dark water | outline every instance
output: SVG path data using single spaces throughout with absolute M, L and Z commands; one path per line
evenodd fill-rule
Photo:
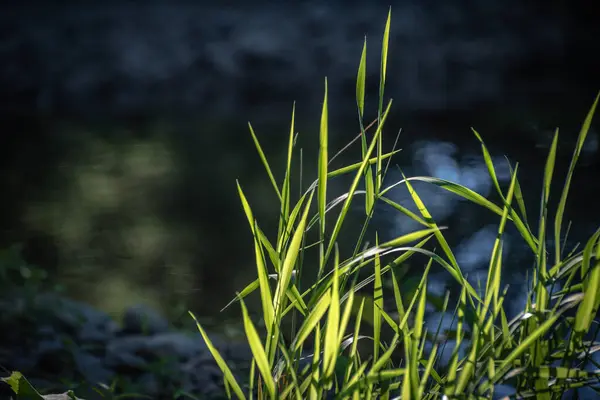
M 260 223 L 272 238 L 276 231 L 277 201 L 243 122 L 163 119 L 125 124 L 121 121 L 102 124 L 57 123 L 44 125 L 43 136 L 52 140 L 34 147 L 24 143 L 3 176 L 7 197 L 3 211 L 4 243 L 24 243 L 26 259 L 49 270 L 52 280 L 63 285 L 70 294 L 117 314 L 129 303 L 146 302 L 176 318 L 189 307 L 206 316 L 221 316 L 217 311 L 255 276 L 252 240 L 236 191 L 235 182 L 238 178 Z M 399 127 L 406 126 L 400 136 L 399 145 L 403 150 L 393 161 L 408 175 L 431 175 L 462 183 L 484 195 L 495 195 L 476 141 L 469 131 L 465 116 L 448 114 L 410 120 L 391 118 L 385 141 L 391 146 Z M 484 272 L 497 227 L 498 218 L 436 188 L 417 183 L 416 188 L 440 224 L 450 227 L 447 234 L 466 273 Z M 525 125 L 529 122 L 546 123 L 533 116 L 528 120 L 478 129 L 487 141 L 497 166 L 499 176 L 506 185 L 509 174 L 505 158 L 520 162 L 520 178 L 534 228 L 546 149 L 543 133 Z M 582 239 L 597 229 L 600 216 L 590 202 L 596 187 L 598 136 L 595 129 L 590 135 L 572 187 L 567 217 L 574 219 L 573 239 Z M 280 120 L 258 123 L 255 127 L 279 180 L 282 175 L 288 122 L 285 114 Z M 381 206 L 375 217 L 382 241 L 418 228 L 393 211 Z M 305 187 L 316 175 L 317 123 L 299 123 L 304 148 Z M 511 274 L 523 278 L 528 253 L 515 231 L 506 245 L 515 262 Z M 556 198 L 572 151 L 574 135 L 566 133 L 557 164 Z M 357 132 L 341 120 L 332 122 L 332 154 Z M 360 226 L 362 199 L 358 197 L 347 228 L 356 230 L 342 236 L 351 246 Z M 401 187 L 390 194 L 393 199 L 413 209 L 413 203 Z M 356 161 L 360 150 L 356 145 L 339 159 L 339 165 Z M 343 193 L 350 180 L 342 177 L 329 186 L 334 193 Z M 391 168 L 385 183 L 392 184 L 401 178 L 397 168 Z M 574 131 L 587 111 L 584 107 L 568 126 Z M 523 126 L 521 136 L 505 140 L 502 135 Z M 442 284 L 449 278 L 442 272 L 436 275 Z M 347 130 L 338 133 L 336 126 L 347 126 Z

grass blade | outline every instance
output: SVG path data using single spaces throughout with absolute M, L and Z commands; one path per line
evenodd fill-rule
M 227 383 L 233 390 L 240 400 L 241 399 L 245 400 L 246 398 L 235 378 L 232 372 L 213 344 L 193 313 L 189 312 L 190 315 L 193 319 L 204 340 L 206 345 L 218 366 L 224 374 L 224 378 Z
M 381 134 L 381 130 L 387 116 L 391 107 L 392 102 L 390 101 L 383 117 L 382 123 L 378 127 L 371 144 L 356 174 L 353 182 L 350 187 L 349 194 L 345 201 L 339 216 L 336 221 L 325 256 L 324 264 L 329 257 L 343 224 L 345 218 L 349 210 L 353 196 L 356 190 L 359 181 L 368 163 L 368 160 L 374 149 L 378 139 Z
M 581 336 L 589 330 L 592 323 L 598 312 L 598 308 L 600 299 L 600 257 L 600 242 L 597 241 L 600 237 L 600 229 L 588 242 L 584 251 L 584 256 L 582 264 L 582 270 L 586 270 L 584 278 L 584 297 L 578 308 L 575 319 L 575 324 L 574 331 Z M 596 245 L 596 259 L 593 265 L 591 265 L 591 252 Z
M 276 315 L 280 315 L 281 311 L 284 307 L 283 300 L 283 295 L 287 292 L 289 284 L 299 252 L 305 229 L 308 213 L 314 192 L 311 192 L 303 213 L 303 215 L 299 222 L 287 252 L 282 266 L 278 283 L 274 298 L 274 308 L 276 312 Z
M 327 79 L 325 79 L 325 89 L 324 100 L 322 110 L 320 129 L 319 154 L 318 171 L 319 176 L 318 189 L 318 204 L 321 240 L 323 240 L 325 233 L 325 214 L 326 204 L 327 182 L 328 154 L 328 112 L 327 101 L 328 94 L 327 83 Z M 320 268 L 324 268 L 322 264 Z
M 243 205 L 244 210 L 248 219 L 251 224 L 251 228 L 255 241 L 255 256 L 261 299 L 264 321 L 269 331 L 270 331 L 274 321 L 274 311 L 272 301 L 271 292 L 268 279 L 268 273 L 265 263 L 261 245 L 256 234 L 256 222 L 253 217 L 252 211 L 249 205 L 241 187 L 238 182 L 237 186 L 239 195 Z
M 267 159 L 263 151 L 259 141 L 252 127 L 251 123 L 248 123 L 249 129 L 257 150 L 273 187 L 277 195 L 279 200 L 281 201 L 282 197 L 275 179 L 270 167 Z
M 262 377 L 262 381 L 266 387 L 270 398 L 275 399 L 275 384 L 271 375 L 270 365 L 264 348 L 259 337 L 255 327 L 250 318 L 245 304 L 243 300 L 241 300 L 241 304 L 245 331 L 251 351 L 253 355 L 253 359 L 257 366 Z
M 600 92 L 599 92 L 585 119 L 579 134 L 567 175 L 564 186 L 555 217 L 554 235 L 555 243 L 555 263 L 558 264 L 561 258 L 560 237 L 561 238 L 562 223 L 571 182 L 574 172 L 575 167 L 579 158 L 584 143 L 590 128 L 596 108 L 600 98 Z
M 374 261 L 374 276 L 373 299 L 373 342 L 374 346 L 373 361 L 377 362 L 379 355 L 381 328 L 381 314 L 380 312 L 383 308 L 383 285 L 381 275 L 381 263 L 379 255 L 376 253 Z M 376 248 L 378 245 L 378 235 L 376 235 Z
M 357 75 L 356 88 L 356 98 L 359 115 L 360 120 L 362 121 L 364 114 L 365 93 L 366 75 L 366 63 L 367 41 L 365 36 L 362 52 Z
M 333 277 L 333 283 L 331 289 L 331 303 L 329 307 L 327 323 L 326 328 L 324 348 L 324 356 L 323 377 L 326 382 L 330 382 L 333 375 L 339 351 L 340 339 L 339 329 L 340 317 L 339 286 L 339 250 L 336 249 Z M 329 389 L 331 386 L 331 382 L 324 388 Z
M 286 170 L 284 180 L 282 187 L 281 210 L 280 220 L 278 232 L 278 239 L 283 241 L 285 237 L 284 232 L 287 227 L 289 217 L 290 207 L 291 185 L 291 166 L 293 153 L 294 143 L 295 115 L 295 101 L 292 108 L 292 113 L 288 143 L 288 147 L 286 163 Z M 278 247 L 281 245 L 278 240 Z

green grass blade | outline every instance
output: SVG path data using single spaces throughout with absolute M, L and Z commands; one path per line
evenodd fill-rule
M 450 263 L 455 275 L 459 277 L 459 282 L 464 285 L 470 285 L 464 278 L 453 253 L 445 238 L 421 199 L 408 180 L 403 174 L 403 179 L 409 192 L 414 202 L 424 219 L 429 222 L 429 226 L 433 229 L 435 229 L 433 233 L 440 244 Z M 475 293 L 474 289 L 471 287 L 472 292 Z
M 466 298 L 466 287 L 463 286 L 461 290 L 460 299 L 458 306 L 458 317 L 456 333 L 456 342 L 449 364 L 448 368 L 447 383 L 444 389 L 444 393 L 448 396 L 455 393 L 457 372 L 458 368 L 458 362 L 459 352 L 463 337 L 463 328 L 465 320 Z
M 264 263 L 264 258 L 259 240 L 256 234 L 256 223 L 253 217 L 252 211 L 249 205 L 241 187 L 238 182 L 237 186 L 239 195 L 243 205 L 244 210 L 248 219 L 251 224 L 251 229 L 253 233 L 255 245 L 255 256 L 261 299 L 264 321 L 270 332 L 274 319 L 274 311 L 272 301 L 271 292 L 268 279 L 268 273 L 266 265 Z
M 436 185 L 448 191 L 456 194 L 472 203 L 479 205 L 488 209 L 501 216 L 504 210 L 488 200 L 479 194 L 461 185 L 442 179 L 430 177 L 411 177 L 402 181 L 420 181 Z M 535 252 L 537 251 L 537 240 L 531 236 L 526 225 L 513 209 L 509 218 L 515 225 L 532 250 Z M 391 189 L 393 187 L 389 187 L 384 190 L 382 194 Z
M 349 357 L 352 360 L 356 360 L 357 356 L 357 348 L 359 337 L 360 330 L 365 302 L 363 298 L 357 311 L 355 321 L 351 347 Z M 350 363 L 346 371 L 345 375 L 344 382 L 349 382 L 352 371 L 352 363 Z M 364 368 L 367 368 L 367 363 L 363 364 Z
M 427 285 L 427 277 L 425 276 L 422 288 L 420 289 L 418 305 L 416 309 L 413 334 L 411 338 L 411 352 L 410 365 L 411 363 L 409 378 L 411 381 L 411 388 L 414 398 L 418 399 L 422 397 L 419 394 L 420 381 L 418 367 L 420 357 L 419 344 L 421 341 L 423 332 L 424 318 L 426 305 Z M 431 264 L 431 258 L 428 263 Z M 428 271 L 429 268 L 425 270 Z
M 426 229 L 413 232 L 403 235 L 397 238 L 391 240 L 380 245 L 381 248 L 386 248 L 393 247 L 391 248 L 399 247 L 404 245 L 421 239 L 425 237 L 440 231 L 440 228 L 436 226 L 435 228 Z
M 546 229 L 548 205 L 552 179 L 554 171 L 558 141 L 558 128 L 554 136 L 548 156 L 546 161 L 542 191 L 542 196 L 540 210 L 538 237 L 539 248 L 536 257 L 536 264 L 538 268 L 537 274 L 539 279 L 543 282 L 547 281 L 546 246 Z M 538 284 L 534 281 L 534 285 L 537 286 L 537 296 L 538 310 L 542 312 L 546 309 L 547 304 L 547 296 L 545 284 Z
M 503 236 L 511 205 L 517 178 L 518 166 L 513 173 L 511 181 L 506 198 L 506 203 L 498 229 L 498 233 L 493 246 L 486 285 L 484 305 L 481 315 L 482 317 L 486 315 L 493 300 L 497 301 L 500 288 L 501 268 L 502 236 Z M 484 322 L 480 319 L 480 323 Z
M 356 174 L 353 182 L 350 187 L 349 194 L 345 201 L 339 216 L 336 221 L 325 256 L 324 264 L 329 257 L 341 229 L 346 216 L 349 210 L 353 196 L 356 190 L 359 181 L 368 163 L 368 160 L 374 149 L 378 139 L 381 134 L 381 130 L 387 116 L 391 107 L 392 102 L 390 101 L 383 118 L 382 122 L 378 127 L 371 144 Z
M 206 345 L 218 366 L 224 374 L 224 378 L 233 390 L 239 399 L 246 399 L 244 394 L 236 380 L 232 372 L 213 344 L 193 313 L 189 312 L 190 316 L 193 318 L 200 333 L 204 340 Z
M 590 128 L 596 108 L 600 98 L 600 93 L 598 93 L 592 106 L 585 119 L 579 134 L 567 175 L 564 186 L 555 217 L 554 233 L 555 245 L 555 263 L 558 264 L 561 258 L 560 237 L 561 238 L 562 223 L 571 182 L 577 162 Z
M 364 159 L 368 148 L 367 145 L 366 130 L 363 123 L 364 111 L 365 84 L 366 78 L 366 36 L 365 38 L 357 76 L 356 89 L 356 98 L 359 116 L 359 122 L 361 130 L 361 147 L 363 159 Z M 365 203 L 365 211 L 366 215 L 369 215 L 374 204 L 375 199 L 373 177 L 370 165 L 365 168 L 365 186 L 366 190 Z
M 422 225 L 425 226 L 429 227 L 429 223 L 408 209 L 395 202 L 391 200 L 386 197 L 380 197 L 380 199 L 400 212 Z
M 501 189 L 499 183 L 497 176 L 495 172 L 495 168 L 490 154 L 479 133 L 473 128 L 470 128 L 480 142 L 485 164 L 488 170 L 488 173 L 493 182 L 494 186 L 498 193 L 503 199 L 503 194 Z
M 297 260 L 307 220 L 309 208 L 311 203 L 314 192 L 311 192 L 303 213 L 303 215 L 298 224 L 287 252 L 282 266 L 278 283 L 274 298 L 274 308 L 276 311 L 276 315 L 280 315 L 284 307 L 283 300 L 283 296 L 287 291 L 294 267 Z
M 257 224 L 255 227 L 257 236 L 260 242 L 264 248 L 266 250 L 270 260 L 272 263 L 276 272 L 279 272 L 280 266 L 279 254 L 272 245 L 264 233 Z
M 474 372 L 477 356 L 479 352 L 480 340 L 480 325 L 476 323 L 473 329 L 473 333 L 471 343 L 471 349 L 459 376 L 456 384 L 455 395 L 463 394 L 472 377 Z M 478 319 L 481 319 L 481 314 L 478 313 Z
M 279 189 L 267 159 L 263 151 L 259 141 L 253 129 L 252 125 L 248 122 L 249 129 L 257 150 L 273 187 L 277 195 L 279 200 L 281 201 L 282 197 Z
M 289 218 L 291 189 L 291 167 L 293 155 L 294 141 L 295 117 L 295 101 L 292 108 L 292 113 L 291 120 L 286 163 L 286 170 L 284 180 L 282 187 L 281 210 L 280 220 L 278 232 L 278 240 L 283 240 L 285 237 L 284 232 L 287 227 L 287 222 Z M 278 247 L 281 245 L 278 241 Z
M 382 196 L 399 184 L 404 183 L 407 181 L 419 181 L 435 185 L 445 190 L 455 194 L 473 203 L 488 209 L 500 216 L 502 215 L 502 208 L 498 206 L 481 195 L 466 187 L 453 182 L 438 178 L 423 176 L 416 176 L 414 177 L 406 178 L 383 190 L 381 194 Z
M 255 327 L 250 318 L 245 304 L 243 300 L 240 301 L 242 309 L 244 326 L 246 335 L 251 351 L 253 355 L 253 359 L 257 366 L 262 377 L 262 381 L 266 387 L 270 398 L 275 399 L 275 384 L 271 375 L 271 368 L 264 348 Z
M 292 235 L 294 225 L 303 207 L 306 196 L 302 196 L 292 210 L 290 214 L 289 218 L 287 222 L 287 227 L 284 234 L 284 238 L 278 241 L 277 253 L 277 257 L 279 257 L 279 253 L 283 252 L 284 247 L 288 244 L 288 241 Z
M 384 31 L 382 43 L 381 58 L 380 76 L 379 95 L 378 119 L 381 121 L 383 109 L 384 93 L 386 79 L 387 69 L 388 52 L 390 31 L 391 19 L 391 6 L 388 13 L 388 14 Z
M 354 303 L 354 291 L 351 289 L 347 298 L 342 318 L 341 319 L 340 328 L 338 334 L 338 343 L 342 342 L 344 336 L 351 316 Z
M 548 331 L 556 322 L 561 316 L 562 312 L 558 312 L 558 313 L 549 318 L 520 342 L 517 346 L 498 366 L 496 375 L 490 379 L 490 383 L 494 384 L 498 382 L 511 364 L 519 357 L 526 352 L 534 342 Z
M 586 271 L 583 284 L 584 290 L 584 297 L 577 310 L 574 329 L 576 333 L 582 336 L 589 330 L 592 323 L 598 312 L 600 296 L 600 259 L 596 258 L 595 262 L 591 266 L 591 259 L 592 251 L 596 245 L 600 236 L 600 229 L 588 242 L 584 251 L 584 256 L 581 269 Z M 596 253 L 600 253 L 600 241 L 597 248 Z
M 385 86 L 387 71 L 388 52 L 391 20 L 391 6 L 388 13 L 388 14 L 382 42 L 380 77 L 379 94 L 378 115 L 378 121 L 380 125 L 383 123 L 382 118 L 384 99 Z M 381 137 L 379 137 L 377 141 L 377 157 L 376 172 L 375 191 L 378 195 L 382 186 L 383 177 L 382 172 L 382 161 L 381 157 L 383 146 Z
M 328 154 L 328 110 L 327 103 L 328 99 L 327 79 L 325 79 L 325 89 L 324 100 L 322 110 L 320 129 L 319 154 L 318 171 L 319 175 L 318 192 L 318 204 L 321 240 L 323 240 L 325 233 L 325 214 L 326 204 L 327 182 Z
M 323 373 L 323 379 L 327 382 L 331 380 L 334 372 L 339 352 L 340 340 L 340 334 L 339 332 L 340 324 L 339 273 L 339 250 L 336 249 L 333 277 L 333 283 L 331 289 L 331 303 L 329 307 L 326 329 L 324 340 Z M 332 386 L 330 384 L 324 388 L 328 389 Z
M 392 356 L 399 342 L 400 342 L 398 333 L 396 334 L 392 340 L 390 345 L 384 354 L 382 354 L 380 358 L 375 362 L 369 371 L 369 375 L 375 375 L 388 363 Z
M 354 163 L 344 167 L 335 170 L 328 173 L 328 178 L 332 178 L 347 174 L 348 173 L 360 169 L 363 164 L 363 161 Z M 394 155 L 398 153 L 403 150 L 399 149 L 382 155 L 381 158 L 383 160 L 388 159 Z M 367 164 L 372 165 L 376 163 L 379 157 L 373 157 L 368 159 Z
M 312 400 L 320 400 L 322 397 L 322 387 L 319 383 L 320 373 L 319 369 L 320 361 L 320 356 L 321 352 L 320 347 L 321 343 L 320 332 L 321 334 L 320 325 L 318 321 L 314 330 L 315 334 L 313 355 L 312 368 L 312 376 L 310 386 L 309 398 Z
M 405 309 L 399 284 L 398 283 L 398 278 L 394 269 L 395 268 L 391 268 L 392 279 L 392 283 L 396 308 L 396 312 L 398 313 L 398 325 L 402 319 L 403 320 L 405 313 Z M 409 334 L 405 331 L 405 337 Z
M 327 291 L 324 296 L 323 295 L 311 311 L 304 321 L 297 334 L 293 344 L 291 345 L 294 352 L 299 350 L 310 334 L 315 328 L 327 310 L 331 303 L 331 292 Z
M 229 302 L 226 306 L 221 309 L 221 312 L 228 308 L 234 303 L 240 299 L 242 299 L 246 297 L 257 289 L 258 289 L 260 285 L 259 283 L 259 279 L 256 279 L 256 280 L 247 285 L 241 292 L 239 292 L 237 296 Z
M 365 36 L 362 52 L 357 75 L 356 88 L 356 98 L 359 114 L 359 118 L 362 120 L 364 116 L 365 91 L 366 79 L 366 60 L 367 44 L 367 40 Z
M 436 343 L 433 348 L 430 355 L 421 379 L 418 390 L 418 399 L 422 399 L 425 392 L 426 387 L 429 377 L 432 373 L 434 364 L 436 357 L 438 348 L 438 344 Z
M 280 342 L 279 348 L 287 366 L 286 376 L 289 376 L 291 381 L 287 388 L 284 389 L 281 393 L 280 398 L 285 399 L 290 398 L 288 393 L 294 392 L 295 400 L 302 400 L 302 394 L 300 390 L 300 386 L 297 374 L 292 361 L 292 358 L 287 348 Z
M 379 355 L 381 332 L 381 314 L 380 312 L 383 308 L 383 285 L 381 275 L 381 263 L 379 255 L 376 253 L 374 261 L 374 276 L 373 299 L 373 342 L 374 346 L 373 361 L 377 362 Z M 375 246 L 378 247 L 378 235 L 376 235 L 376 239 Z

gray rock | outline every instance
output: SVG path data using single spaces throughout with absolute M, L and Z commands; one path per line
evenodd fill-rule
M 111 338 L 115 333 L 117 329 L 117 324 L 109 315 L 86 304 L 76 301 L 60 297 L 54 294 L 42 294 L 36 301 L 47 313 L 51 313 L 63 326 L 64 333 L 71 334 L 79 341 L 86 342 L 94 341 L 105 342 Z
M 190 335 L 185 333 L 175 332 L 158 334 L 148 338 L 146 345 L 147 350 L 157 357 L 175 356 L 180 359 L 189 359 L 203 352 L 208 353 L 208 350 L 201 336 L 199 335 Z
M 30 305 L 35 309 L 34 315 L 44 316 L 43 321 L 24 330 L 16 336 L 17 343 L 0 343 L 0 363 L 9 360 L 7 367 L 18 370 L 31 377 L 31 382 L 38 382 L 41 388 L 52 386 L 67 375 L 76 378 L 82 377 L 87 389 L 96 388 L 107 388 L 118 375 L 123 380 L 125 387 L 152 398 L 170 397 L 182 390 L 190 394 L 208 398 L 223 397 L 222 371 L 216 364 L 201 335 L 197 332 L 189 333 L 170 331 L 168 323 L 157 313 L 147 307 L 139 306 L 131 307 L 126 314 L 124 328 L 117 332 L 117 325 L 109 316 L 82 303 L 62 298 L 55 294 L 39 294 Z M 251 355 L 248 346 L 243 343 L 229 344 L 217 335 L 211 334 L 211 341 L 228 363 L 235 375 L 241 377 L 239 381 L 242 386 L 247 373 L 238 368 L 242 361 L 249 361 Z M 49 371 L 56 371 L 59 376 L 47 379 Z M 23 310 L 24 315 L 29 315 L 30 310 Z M 38 376 L 40 371 L 45 380 Z M 32 343 L 25 347 L 22 343 Z M 143 320 L 147 322 L 145 330 Z
M 73 358 L 77 367 L 78 371 L 82 374 L 86 381 L 95 384 L 104 384 L 109 385 L 115 376 L 115 372 L 105 367 L 104 360 L 83 351 L 75 350 L 77 351 L 73 351 Z
M 127 308 L 124 314 L 122 324 L 122 333 L 131 334 L 143 334 L 152 335 L 169 331 L 169 322 L 157 312 L 144 305 L 134 305 L 134 306 Z
M 108 367 L 113 368 L 126 367 L 140 370 L 144 370 L 147 364 L 147 360 L 142 355 L 147 347 L 147 337 L 138 335 L 139 336 L 130 336 L 113 339 L 108 345 L 106 349 L 105 363 Z
M 137 378 L 136 382 L 143 390 L 145 394 L 153 398 L 157 398 L 161 392 L 161 388 L 157 378 L 154 374 L 150 373 L 146 373 Z

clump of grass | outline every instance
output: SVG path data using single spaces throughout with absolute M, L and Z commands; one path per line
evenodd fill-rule
M 541 209 L 537 228 L 530 226 L 515 164 L 508 189 L 501 188 L 485 143 L 475 130 L 489 174 L 502 202 L 496 204 L 460 184 L 431 177 L 409 177 L 387 188 L 382 184 L 394 151 L 383 153 L 382 131 L 393 101 L 384 102 L 391 9 L 384 31 L 381 55 L 379 101 L 374 134 L 364 124 L 366 39 L 360 60 L 356 88 L 362 162 L 332 170 L 328 142 L 328 113 L 327 80 L 321 117 L 317 179 L 292 202 L 292 162 L 296 153 L 293 111 L 283 182 L 279 185 L 251 125 L 250 132 L 280 204 L 278 235 L 271 239 L 263 232 L 240 183 L 237 188 L 254 240 L 257 279 L 238 293 L 244 328 L 254 358 L 246 389 L 241 386 L 211 342 L 201 324 L 196 324 L 224 375 L 225 387 L 229 397 L 319 399 L 329 396 L 339 399 L 390 398 L 414 399 L 493 398 L 497 384 L 509 383 L 514 390 L 513 397 L 560 398 L 565 391 L 599 383 L 600 372 L 584 369 L 599 346 L 587 335 L 598 330 L 597 313 L 600 303 L 600 229 L 589 239 L 581 251 L 568 253 L 562 248 L 563 222 L 570 183 L 597 104 L 597 98 L 583 123 L 553 221 L 548 210 L 558 139 L 557 129 L 548 155 L 542 184 Z M 496 214 L 500 220 L 497 237 L 489 261 L 488 276 L 478 291 L 465 278 L 449 244 L 411 183 L 417 181 L 436 185 Z M 506 226 L 513 223 L 534 256 L 529 300 L 520 314 L 509 322 L 504 306 L 508 291 L 501 289 L 503 269 L 503 241 Z M 454 311 L 455 329 L 444 332 L 427 332 L 424 326 L 427 300 L 428 273 L 434 264 L 441 266 L 462 287 Z M 366 231 L 377 203 L 384 202 L 423 225 L 421 229 L 380 244 L 377 233 L 368 246 Z M 356 195 L 364 195 L 365 221 L 353 252 L 343 257 L 336 243 Z M 407 269 L 407 260 L 418 254 L 426 257 L 421 280 L 411 297 L 402 292 L 400 279 Z M 394 185 L 405 185 L 418 208 L 419 216 L 386 196 Z M 332 199 L 328 197 L 328 181 L 345 173 L 355 176 L 346 194 Z M 243 299 L 258 290 L 262 308 L 260 328 L 252 320 Z M 448 366 L 441 365 L 438 355 L 446 337 L 454 338 L 454 347 Z M 383 305 L 384 277 L 389 280 L 396 310 L 386 310 Z M 316 276 L 306 278 L 308 252 L 318 252 Z M 356 292 L 372 283 L 372 301 L 366 303 Z M 362 339 L 373 343 L 367 357 L 363 357 L 357 346 Z M 444 312 L 450 310 L 448 295 L 440 305 Z M 362 323 L 368 310 L 372 326 L 365 328 Z M 550 235 L 554 237 L 554 248 L 546 248 Z M 287 342 L 284 327 L 288 325 L 291 342 Z M 383 340 L 384 332 L 391 332 L 392 340 Z M 359 278 L 360 271 L 367 271 L 368 278 Z M 425 352 L 426 340 L 434 345 Z

